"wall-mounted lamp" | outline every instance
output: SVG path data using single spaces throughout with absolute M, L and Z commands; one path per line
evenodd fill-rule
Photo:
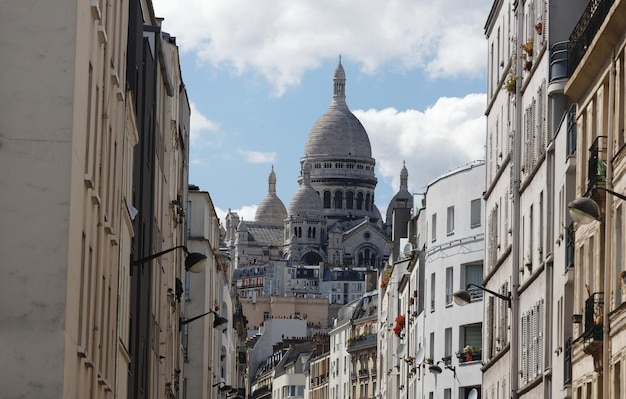
M 569 213 L 574 221 L 580 224 L 587 224 L 600 219 L 601 215 L 599 206 L 594 200 L 588 197 L 581 197 L 575 199 L 568 204 Z M 616 197 L 626 201 L 626 196 L 609 189 L 602 187 L 593 187 L 590 192 L 592 193 L 598 190 L 606 192 Z
M 213 328 L 223 332 L 227 329 L 229 321 L 226 318 L 219 316 L 215 311 L 211 310 L 205 313 L 188 319 L 183 320 L 181 317 L 179 320 L 179 328 L 184 325 L 210 314 L 214 314 L 214 319 Z M 219 383 L 213 386 L 219 385 Z
M 452 366 L 451 365 L 448 361 L 442 359 L 442 360 L 437 361 L 436 363 L 429 366 L 429 371 L 433 374 L 438 375 L 442 373 L 443 369 L 439 365 L 439 364 L 443 364 L 445 369 L 451 370 L 453 372 L 455 379 L 456 377 L 456 368 Z
M 188 250 L 187 247 L 183 245 L 180 245 L 175 247 L 162 251 L 144 258 L 136 260 L 132 262 L 132 266 L 137 266 L 148 262 L 174 250 L 179 249 L 183 249 L 186 255 L 185 266 L 185 270 L 195 273 L 199 273 L 205 270 L 207 262 L 207 257 L 203 254 L 195 252 L 191 254 Z
M 456 304 L 460 306 L 465 306 L 471 302 L 471 297 L 470 293 L 466 290 L 460 290 L 453 293 L 453 299 Z M 511 295 L 509 292 L 507 296 L 505 296 L 490 290 L 483 286 L 477 285 L 478 284 L 469 283 L 465 288 L 475 287 L 487 292 L 499 298 L 500 299 L 504 300 L 508 303 L 509 309 L 511 306 Z

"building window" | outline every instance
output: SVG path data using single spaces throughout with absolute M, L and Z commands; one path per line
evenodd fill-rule
M 475 199 L 471 201 L 470 218 L 470 226 L 471 228 L 480 227 L 481 225 L 481 199 Z
M 454 233 L 454 206 L 451 206 L 447 208 L 447 227 L 446 231 L 448 235 L 450 235 Z
M 437 215 L 435 212 L 432 216 L 431 227 L 431 237 L 433 242 L 436 241 L 437 237 L 436 235 L 437 227 Z
M 354 205 L 354 195 L 353 191 L 347 191 L 346 196 L 346 209 L 353 209 Z
M 446 283 L 445 302 L 446 306 L 450 306 L 452 305 L 453 295 L 453 267 L 449 267 L 447 268 L 446 269 Z
M 473 286 L 468 287 L 469 284 L 482 285 L 483 275 L 483 267 L 482 263 L 477 263 L 473 264 L 468 264 L 464 266 L 464 278 L 463 282 L 464 284 L 462 288 L 467 288 L 467 290 L 470 294 L 472 300 L 477 300 L 483 298 L 483 291 L 480 289 Z
M 446 328 L 444 334 L 445 332 L 445 335 L 444 340 L 445 338 L 444 347 L 444 356 L 447 357 L 452 355 L 452 328 Z
M 323 204 L 325 209 L 330 209 L 331 205 L 331 194 L 329 191 L 325 191 L 323 194 Z
M 269 312 L 265 311 L 263 313 L 263 319 L 264 321 L 269 319 L 270 315 L 269 316 Z
M 361 192 L 360 191 L 357 195 L 356 204 L 356 208 L 357 210 L 361 210 L 363 206 L 363 193 Z
M 432 273 L 431 276 L 431 293 L 430 297 L 431 303 L 431 312 L 434 312 L 435 310 L 435 273 Z
M 334 203 L 334 208 L 337 209 L 342 209 L 343 205 L 343 192 L 341 191 L 337 191 L 335 192 Z
M 472 346 L 477 348 L 481 348 L 482 344 L 482 328 L 480 323 L 476 324 L 461 326 L 461 340 L 462 338 L 461 346 L 465 347 L 466 346 Z
M 544 306 L 543 300 L 540 300 L 522 315 L 522 332 L 521 336 L 522 340 L 522 371 L 522 380 L 526 383 L 531 381 L 542 372 L 543 348 L 543 328 Z

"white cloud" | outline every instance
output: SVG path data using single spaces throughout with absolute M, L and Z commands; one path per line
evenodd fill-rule
M 474 76 L 485 67 L 484 44 L 482 29 L 493 0 L 474 0 L 469 8 L 465 0 L 438 0 L 356 1 L 319 0 L 306 2 L 287 0 L 266 0 L 261 7 L 257 0 L 237 0 L 223 1 L 187 0 L 182 6 L 179 2 L 168 0 L 154 0 L 155 11 L 158 17 L 165 17 L 163 28 L 177 37 L 178 43 L 183 51 L 196 53 L 198 63 L 208 63 L 215 67 L 226 67 L 238 74 L 249 73 L 256 74 L 267 80 L 274 88 L 274 94 L 280 96 L 288 88 L 299 84 L 302 74 L 319 66 L 325 59 L 334 58 L 340 53 L 351 60 L 359 62 L 366 73 L 374 73 L 386 65 L 392 65 L 400 71 L 423 66 L 431 77 L 443 77 L 465 75 Z
M 399 111 L 392 108 L 380 110 L 357 110 L 353 111 L 365 127 L 369 135 L 373 150 L 373 156 L 377 161 L 379 177 L 391 180 L 395 191 L 399 188 L 399 175 L 404 160 L 409 173 L 409 191 L 414 192 L 422 192 L 430 182 L 446 172 L 474 160 L 484 159 L 485 125 L 484 111 L 486 104 L 486 94 L 470 94 L 462 98 L 441 98 L 432 106 L 422 112 L 414 110 Z
M 276 161 L 276 152 L 263 152 L 247 150 L 239 150 L 239 153 L 244 157 L 247 162 L 256 164 L 263 163 L 271 163 Z
M 216 133 L 218 133 L 220 128 L 219 124 L 206 118 L 199 110 L 194 102 L 190 102 L 190 108 L 191 112 L 190 117 L 190 137 L 191 143 L 195 146 L 208 146 L 218 141 Z

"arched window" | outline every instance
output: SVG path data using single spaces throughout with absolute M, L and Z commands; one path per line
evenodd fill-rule
M 302 231 L 301 227 L 298 227 L 298 236 L 299 238 L 302 237 Z
M 337 209 L 342 209 L 343 205 L 343 192 L 341 191 L 336 191 L 335 193 L 334 204 L 334 208 Z
M 315 238 L 316 236 L 316 227 L 313 227 L 312 232 L 312 238 Z
M 353 209 L 354 205 L 354 195 L 353 191 L 347 191 L 346 196 L 346 209 Z
M 360 191 L 357 195 L 356 204 L 356 208 L 357 210 L 361 210 L 363 206 L 363 193 L 361 192 Z
M 370 210 L 370 193 L 367 193 L 365 203 L 365 210 L 368 211 Z
M 325 191 L 323 195 L 323 200 L 324 208 L 326 209 L 330 209 L 331 205 L 331 194 L 329 191 Z
M 312 228 L 310 227 L 308 227 L 307 238 L 312 238 Z

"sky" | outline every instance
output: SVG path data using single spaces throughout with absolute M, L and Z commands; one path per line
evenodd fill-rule
M 287 208 L 296 189 L 306 139 L 316 120 L 329 108 L 332 98 L 332 78 L 340 56 L 346 75 L 346 103 L 368 132 L 376 165 L 376 203 L 383 216 L 390 201 L 399 188 L 401 167 L 405 161 L 409 176 L 409 192 L 422 194 L 437 177 L 472 161 L 484 159 L 487 45 L 484 28 L 493 0 L 439 0 L 153 0 L 156 17 L 163 17 L 162 30 L 177 38 L 183 79 L 191 104 L 190 183 L 209 193 L 221 222 L 229 208 L 246 220 L 253 220 L 256 208 L 268 192 L 268 177 L 273 167 L 277 177 L 277 194 Z

